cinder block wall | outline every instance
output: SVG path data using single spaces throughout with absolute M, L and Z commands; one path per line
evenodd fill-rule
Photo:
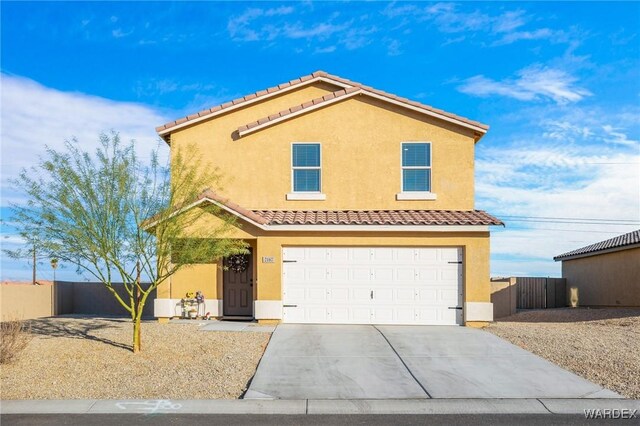
M 75 282 L 57 281 L 52 285 L 8 284 L 0 284 L 0 295 L 1 307 L 0 316 L 2 321 L 14 319 L 30 319 L 46 317 L 55 315 L 72 314 L 99 315 L 129 317 L 129 313 L 124 309 L 102 283 L 92 282 Z M 147 299 L 143 312 L 143 317 L 153 318 L 153 301 L 157 298 L 155 289 Z M 114 283 L 114 287 L 123 300 L 128 301 L 129 297 L 121 283 Z
M 31 319 L 50 316 L 54 314 L 52 301 L 54 292 L 53 285 L 8 284 L 2 284 L 0 287 L 0 316 L 2 321 L 6 321 L 16 319 Z

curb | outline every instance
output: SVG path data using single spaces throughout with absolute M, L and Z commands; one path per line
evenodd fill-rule
M 564 414 L 585 415 L 585 410 L 615 410 L 632 413 L 636 410 L 635 416 L 640 418 L 640 400 L 620 399 L 410 399 L 390 400 L 385 400 L 4 400 L 0 401 L 0 414 L 197 414 L 279 414 L 284 415 L 345 414 Z

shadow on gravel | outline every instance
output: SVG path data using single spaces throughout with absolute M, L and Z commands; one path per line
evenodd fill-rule
M 126 320 L 119 318 L 113 318 L 113 319 L 101 317 L 99 323 L 90 320 L 92 318 L 82 318 L 76 317 L 77 321 L 69 316 L 59 318 L 53 317 L 40 319 L 36 319 L 28 321 L 28 325 L 32 334 L 50 337 L 72 338 L 90 340 L 106 344 L 129 351 L 131 351 L 131 346 L 105 338 L 94 335 L 96 331 L 114 328 Z
M 494 321 L 498 323 L 505 322 L 534 323 L 564 323 L 587 322 L 595 322 L 607 320 L 619 320 L 616 325 L 623 326 L 628 326 L 640 324 L 640 308 L 594 308 L 580 307 L 578 308 L 562 308 L 542 309 L 520 310 L 515 315 L 499 318 Z

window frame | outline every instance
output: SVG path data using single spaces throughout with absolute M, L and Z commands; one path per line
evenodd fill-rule
M 322 194 L 322 144 L 319 142 L 292 142 L 291 145 L 290 155 L 291 175 L 291 190 L 290 194 Z M 294 166 L 294 145 L 318 145 L 319 151 L 319 166 Z M 319 174 L 318 191 L 295 191 L 295 170 L 318 170 Z
M 433 145 L 430 141 L 402 141 L 400 148 L 400 186 L 401 190 L 400 194 L 432 194 L 433 192 L 432 180 L 433 174 L 433 153 L 432 149 Z M 403 166 L 403 158 L 404 146 L 410 144 L 424 144 L 429 146 L 429 151 L 428 166 Z M 428 187 L 429 189 L 425 191 L 409 191 L 404 188 L 404 170 L 429 170 Z

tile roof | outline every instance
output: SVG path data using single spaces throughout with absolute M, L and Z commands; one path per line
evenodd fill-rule
M 504 225 L 500 220 L 480 210 L 467 211 L 445 210 L 339 210 L 335 211 L 289 210 L 251 210 L 256 214 L 267 220 L 269 225 Z
M 269 220 L 262 216 L 250 210 L 244 208 L 224 197 L 209 189 L 208 189 L 201 193 L 197 198 L 196 202 L 206 199 L 212 200 L 224 205 L 229 209 L 236 213 L 249 219 L 252 221 L 262 225 L 268 224 Z
M 326 96 L 332 96 L 328 99 L 318 98 L 327 101 L 339 96 L 344 96 L 359 90 L 363 92 L 375 94 L 394 101 L 398 102 L 458 121 L 464 124 L 477 127 L 486 132 L 488 126 L 479 122 L 460 116 L 417 102 L 401 97 L 337 76 L 329 74 L 323 71 L 317 71 L 313 73 L 267 89 L 259 91 L 225 103 L 170 122 L 156 128 L 157 132 L 163 135 L 169 133 L 173 128 L 194 120 L 203 119 L 214 114 L 221 113 L 233 107 L 265 97 L 288 88 L 319 79 L 329 80 L 344 88 Z M 258 122 L 282 116 L 283 111 L 268 117 L 258 120 Z M 290 108 L 288 114 L 294 109 L 298 110 L 307 103 Z M 340 93 L 348 90 L 350 93 Z
M 249 210 L 210 189 L 206 189 L 192 201 L 175 207 L 170 214 L 179 214 L 200 204 L 203 200 L 215 203 L 240 217 L 262 226 L 277 228 L 280 225 L 425 225 L 485 225 L 504 225 L 502 221 L 481 210 L 468 211 L 464 210 Z M 156 215 L 144 221 L 142 226 L 146 229 L 154 227 L 158 221 L 166 220 L 160 215 Z
M 258 126 L 269 123 L 292 114 L 300 112 L 308 109 L 311 107 L 325 104 L 329 101 L 347 97 L 347 95 L 362 93 L 362 89 L 357 87 L 352 87 L 343 89 L 327 94 L 322 97 L 313 99 L 307 102 L 291 107 L 290 108 L 271 115 L 267 117 L 261 118 L 255 121 L 241 126 L 237 129 L 241 137 L 246 132 Z
M 328 74 L 320 70 L 315 72 L 292 80 L 267 89 L 258 91 L 248 95 L 233 100 L 198 112 L 167 123 L 163 125 L 156 127 L 156 132 L 161 133 L 186 122 L 190 121 L 229 109 L 230 107 L 261 98 L 289 87 L 298 85 L 317 78 L 322 77 Z
M 613 238 L 590 245 L 568 252 L 562 254 L 554 257 L 554 260 L 562 260 L 571 257 L 578 257 L 589 256 L 598 254 L 600 252 L 609 250 L 622 248 L 628 246 L 640 244 L 640 229 Z

